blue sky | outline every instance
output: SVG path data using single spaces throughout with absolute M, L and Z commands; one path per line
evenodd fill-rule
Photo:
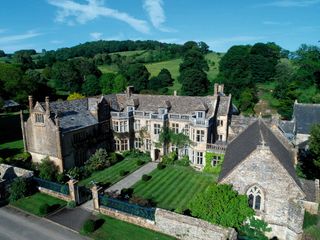
M 167 42 L 183 43 L 189 40 L 204 41 L 209 45 L 211 50 L 223 52 L 233 45 L 238 44 L 251 44 L 257 42 L 265 42 L 272 41 L 289 50 L 295 50 L 303 43 L 319 45 L 320 35 L 320 0 L 193 0 L 42 0 L 2 0 L 0 11 L 0 48 L 9 53 L 19 49 L 33 48 L 37 50 L 46 49 L 56 49 L 62 47 L 68 47 L 88 41 L 101 39 L 110 40 L 145 40 L 149 39 Z

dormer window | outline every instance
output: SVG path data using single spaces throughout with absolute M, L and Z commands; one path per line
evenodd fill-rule
M 196 117 L 199 119 L 203 119 L 205 117 L 205 113 L 203 111 L 200 111 L 196 112 Z
M 133 106 L 128 106 L 127 109 L 128 112 L 131 112 L 135 110 L 135 107 Z
M 159 108 L 158 110 L 159 114 L 166 114 L 167 110 L 168 109 L 163 108 Z
M 44 123 L 44 118 L 43 114 L 36 113 L 35 116 L 35 122 L 38 123 Z

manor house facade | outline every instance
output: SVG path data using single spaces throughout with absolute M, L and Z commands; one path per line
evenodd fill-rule
M 21 118 L 24 146 L 25 150 L 31 153 L 34 162 L 39 162 L 47 156 L 58 166 L 61 171 L 69 169 L 75 166 L 81 166 L 99 147 L 120 152 L 133 149 L 150 152 L 152 160 L 159 160 L 163 155 L 173 151 L 178 152 L 179 156 L 187 155 L 192 165 L 201 170 L 206 166 L 205 155 L 206 151 L 221 153 L 225 151 L 228 138 L 228 132 L 232 111 L 231 95 L 227 96 L 224 93 L 224 86 L 215 84 L 213 95 L 201 97 L 156 95 L 133 94 L 133 87 L 128 87 L 125 93 L 93 97 L 70 101 L 60 101 L 50 102 L 48 97 L 44 102 L 38 102 L 34 105 L 32 97 L 29 97 L 29 107 L 30 115 L 26 121 Z M 159 137 L 163 127 L 168 127 L 175 133 L 184 133 L 193 143 L 179 148 L 173 145 L 159 145 Z M 216 165 L 221 159 L 213 159 L 209 164 Z

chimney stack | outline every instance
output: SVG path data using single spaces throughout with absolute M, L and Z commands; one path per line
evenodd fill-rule
M 214 85 L 214 95 L 217 95 L 218 93 L 219 85 L 220 84 L 216 83 Z
M 218 92 L 220 93 L 224 93 L 224 84 L 219 84 L 218 87 Z
M 126 92 L 128 98 L 131 97 L 131 96 L 133 92 L 134 86 L 128 86 Z
M 46 115 L 50 115 L 50 105 L 49 98 L 47 95 L 45 98 L 46 113 Z
M 29 106 L 29 113 L 31 113 L 33 108 L 33 98 L 30 94 L 30 96 L 28 96 Z
M 172 95 L 177 96 L 177 92 L 178 91 L 174 90 L 174 94 Z

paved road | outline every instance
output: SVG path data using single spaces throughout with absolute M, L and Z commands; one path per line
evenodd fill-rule
M 154 170 L 155 169 L 156 169 L 158 163 L 154 162 L 150 162 L 145 165 L 129 175 L 112 186 L 105 191 L 110 192 L 119 192 L 124 188 L 128 188 L 130 187 L 140 180 L 141 180 L 142 175 L 147 174 L 148 174 Z
M 32 216 L 18 211 L 9 207 L 2 207 L 0 210 L 0 240 L 33 240 L 31 239 L 39 240 L 81 240 L 88 239 L 83 237 L 78 234 L 64 228 L 48 221 L 43 219 Z

